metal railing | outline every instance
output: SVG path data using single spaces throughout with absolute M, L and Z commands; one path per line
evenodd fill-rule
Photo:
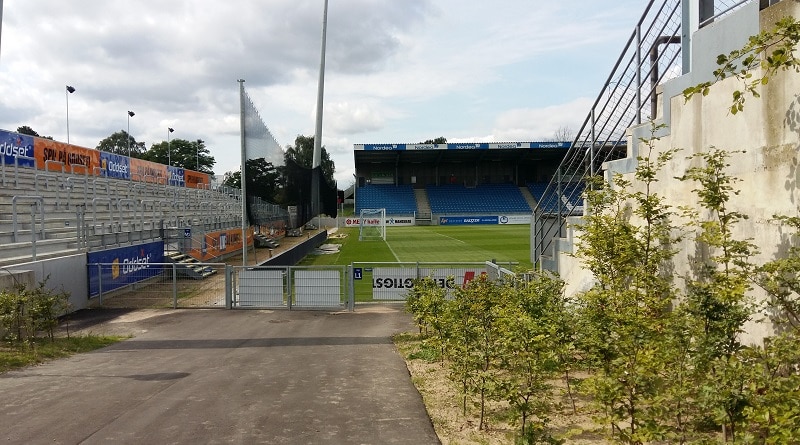
M 664 82 L 683 73 L 681 40 L 683 22 L 682 7 L 687 0 L 651 0 L 629 37 L 621 54 L 595 100 L 575 138 L 534 210 L 531 232 L 531 261 L 540 268 L 555 269 L 556 240 L 564 236 L 568 216 L 583 214 L 583 208 L 573 204 L 581 201 L 584 187 L 575 185 L 601 173 L 603 162 L 627 157 L 626 130 L 631 127 L 656 118 L 658 107 L 657 87 Z M 708 24 L 732 12 L 752 0 L 700 0 L 700 25 Z M 769 3 L 776 0 L 760 0 Z M 555 197 L 550 202 L 547 197 Z

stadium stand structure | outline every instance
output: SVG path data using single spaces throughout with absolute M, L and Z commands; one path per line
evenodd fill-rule
M 528 183 L 527 187 L 537 202 L 539 210 L 545 213 L 558 213 L 563 210 L 571 214 L 582 214 L 583 208 L 583 191 L 585 186 L 583 182 L 578 182 L 562 183 L 563 191 L 556 188 L 548 188 L 548 183 L 537 183 Z
M 518 187 L 512 184 L 481 184 L 475 187 L 466 187 L 462 185 L 450 184 L 435 186 L 429 184 L 426 189 L 431 211 L 436 214 L 481 213 L 530 213 L 531 209 Z
M 412 215 L 417 213 L 417 202 L 415 196 L 414 189 L 409 185 L 373 184 L 359 188 L 356 197 L 356 213 L 363 209 L 386 208 L 386 215 Z
M 0 189 L 0 267 L 67 255 L 168 238 L 171 231 L 182 231 L 184 227 L 201 227 L 205 232 L 241 227 L 241 195 L 239 190 L 223 186 L 196 189 L 167 185 L 163 183 L 140 182 L 55 171 L 46 172 L 2 164 L 0 168 L 2 185 Z M 264 214 L 270 211 L 261 204 L 259 213 Z M 170 250 L 171 244 L 165 243 L 165 249 Z

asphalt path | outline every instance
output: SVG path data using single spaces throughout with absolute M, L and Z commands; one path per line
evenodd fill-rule
M 131 334 L 135 337 L 100 350 L 0 375 L 0 442 L 10 444 L 343 444 L 436 444 L 440 443 L 403 360 L 390 340 L 392 334 L 412 329 L 411 320 L 401 308 L 378 306 L 353 312 L 210 310 L 144 311 L 82 311 L 72 326 L 97 333 Z

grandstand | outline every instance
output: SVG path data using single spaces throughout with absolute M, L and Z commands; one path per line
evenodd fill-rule
M 546 207 L 558 211 L 560 206 L 568 208 L 577 213 L 582 209 L 582 182 L 577 180 L 560 190 L 544 193 L 548 182 L 558 176 L 557 168 L 571 144 L 567 142 L 510 142 L 506 143 L 392 144 L 355 144 L 354 151 L 356 172 L 355 197 L 355 212 L 368 208 L 386 208 L 388 215 L 409 217 L 401 220 L 409 224 L 529 224 L 532 211 L 540 202 L 547 202 Z M 396 224 L 398 218 L 388 218 Z M 350 224 L 358 224 L 354 218 Z

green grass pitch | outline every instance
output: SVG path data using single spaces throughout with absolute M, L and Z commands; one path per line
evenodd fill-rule
M 519 268 L 527 269 L 531 268 L 530 255 L 530 225 L 443 226 L 411 226 L 387 227 L 387 240 L 358 241 L 358 228 L 340 228 L 337 233 L 348 235 L 343 238 L 330 238 L 325 243 L 342 245 L 338 254 L 308 255 L 301 265 L 348 265 L 354 262 L 482 262 L 495 259 L 498 263 L 519 262 Z

